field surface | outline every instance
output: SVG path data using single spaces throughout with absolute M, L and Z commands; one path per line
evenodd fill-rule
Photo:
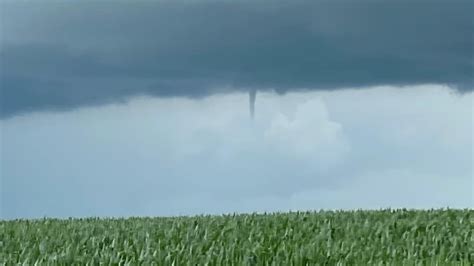
M 0 221 L 0 265 L 35 265 L 125 265 L 375 265 L 473 265 L 474 259 L 473 210 L 428 210 L 424 211 L 394 210 L 340 212 L 298 212 L 286 213 L 160 218 L 97 219 L 78 219 L 60 220 L 52 219 Z

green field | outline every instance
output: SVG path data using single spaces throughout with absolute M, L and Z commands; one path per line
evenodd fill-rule
M 428 210 L 424 211 L 404 210 L 359 211 L 345 212 L 298 212 L 286 213 L 162 218 L 91 219 L 79 219 L 59 220 L 55 219 L 0 221 L 0 264 L 12 265 L 17 264 L 33 265 L 37 262 L 41 265 L 59 264 L 64 265 L 100 265 L 291 265 L 387 265 L 472 265 L 474 258 L 473 210 Z

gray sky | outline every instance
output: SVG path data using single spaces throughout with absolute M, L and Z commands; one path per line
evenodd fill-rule
M 329 90 L 384 85 L 448 84 L 462 91 L 473 91 L 473 39 L 474 22 L 472 18 L 473 1 L 463 0 L 401 1 L 397 0 L 329 1 L 116 1 L 3 1 L 1 5 L 2 44 L 0 50 L 2 74 L 3 99 L 0 117 L 6 117 L 37 110 L 59 110 L 126 101 L 139 95 L 202 97 L 219 92 L 247 91 L 251 88 L 276 91 L 280 93 L 297 90 Z
M 428 85 L 404 88 L 381 87 L 333 92 L 292 93 L 284 96 L 269 93 L 261 94 L 255 121 L 250 120 L 247 108 L 247 94 L 233 94 L 214 96 L 198 100 L 180 98 L 170 99 L 139 98 L 125 105 L 110 105 L 65 112 L 39 113 L 2 121 L 2 183 L 3 217 L 89 216 L 165 215 L 302 209 L 406 207 L 410 208 L 473 207 L 472 152 L 472 93 L 461 96 L 442 86 Z
M 474 38 L 473 1 L 398 1 L 392 0 L 370 1 L 155 1 L 47 1 L 37 2 L 0 0 L 0 180 L 1 218 L 34 217 L 165 215 L 314 209 L 404 207 L 410 208 L 473 207 L 473 102 Z M 249 93 L 258 90 L 254 120 L 249 117 Z

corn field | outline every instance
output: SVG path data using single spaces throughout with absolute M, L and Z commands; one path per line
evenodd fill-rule
M 101 219 L 97 218 L 77 219 L 48 219 L 0 221 L 0 264 L 5 265 L 193 265 L 419 265 L 474 265 L 474 224 L 472 210 L 449 210 L 424 210 L 336 211 L 302 212 L 263 214 L 154 218 Z

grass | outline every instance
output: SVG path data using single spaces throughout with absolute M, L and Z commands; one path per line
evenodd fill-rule
M 53 219 L 0 221 L 0 264 L 17 264 L 106 265 L 292 265 L 473 265 L 474 259 L 473 210 L 460 210 L 395 210 L 336 212 L 300 212 L 264 214 L 155 218 L 101 219 L 96 218 L 63 220 Z

